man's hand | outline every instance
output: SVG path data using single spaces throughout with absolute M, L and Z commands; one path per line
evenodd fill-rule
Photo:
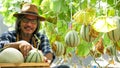
M 19 49 L 23 55 L 25 59 L 25 57 L 29 54 L 27 53 L 32 49 L 32 45 L 26 41 L 20 41 L 18 42 L 19 44 Z

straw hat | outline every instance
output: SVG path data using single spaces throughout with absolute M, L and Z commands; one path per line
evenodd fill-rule
M 27 3 L 23 5 L 20 13 L 15 13 L 13 16 L 17 17 L 21 15 L 27 14 L 36 16 L 41 20 L 39 21 L 44 21 L 46 19 L 38 14 L 38 10 L 37 6 L 36 6 L 32 4 Z

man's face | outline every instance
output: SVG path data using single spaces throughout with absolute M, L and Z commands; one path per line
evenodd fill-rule
M 32 15 L 25 15 L 25 16 L 21 21 L 20 27 L 23 33 L 26 34 L 31 34 L 36 30 L 37 26 L 37 17 Z

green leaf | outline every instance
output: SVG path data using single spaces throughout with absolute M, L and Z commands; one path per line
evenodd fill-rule
M 49 5 L 50 7 L 50 2 L 51 4 L 50 0 L 44 0 L 42 1 L 40 6 L 42 11 L 43 11 L 44 14 L 50 12 L 51 11 Z
M 32 0 L 32 3 L 38 6 L 41 4 L 42 0 Z
M 66 47 L 66 54 L 70 53 L 75 50 L 74 49 L 73 47 L 72 47 Z
M 59 20 L 57 24 L 58 31 L 60 35 L 66 34 L 65 33 L 68 28 L 67 29 L 68 24 L 63 20 Z M 64 27 L 63 28 L 63 26 L 64 26 Z
M 62 4 L 60 3 L 64 3 L 62 1 L 64 0 L 53 0 L 49 3 L 51 3 L 50 6 L 51 10 L 52 10 L 57 13 L 60 12 L 61 8 L 61 7 Z
M 63 12 L 67 13 L 67 12 L 69 8 L 65 1 L 66 0 L 51 0 L 50 5 L 50 9 L 54 12 L 58 14 L 58 13 L 62 13 Z
M 77 48 L 79 57 L 80 56 L 87 56 L 89 54 L 90 50 L 90 48 L 93 46 L 91 44 L 84 41 L 82 41 L 82 42 Z
M 112 7 L 108 9 L 108 16 L 115 16 L 115 12 L 116 10 Z
M 70 13 L 65 14 L 67 13 L 60 13 L 58 16 L 60 20 L 70 21 Z
M 82 9 L 83 9 L 87 8 L 88 4 L 88 0 L 84 0 L 80 2 L 82 3 L 80 5 Z
M 111 0 L 107 1 L 108 4 L 112 6 L 113 5 L 115 0 Z
M 96 4 L 97 0 L 90 0 L 90 4 Z
M 61 13 L 63 13 L 61 12 L 68 13 L 68 10 L 71 10 L 71 5 L 67 5 L 65 1 L 66 0 L 63 0 L 61 4 L 61 11 L 60 9 Z

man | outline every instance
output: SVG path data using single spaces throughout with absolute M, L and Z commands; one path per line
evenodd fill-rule
M 20 50 L 24 57 L 26 57 L 28 53 L 30 50 L 35 48 L 38 47 L 38 49 L 42 51 L 45 56 L 48 60 L 53 60 L 53 55 L 54 57 L 52 50 L 50 46 L 49 41 L 45 35 L 38 33 L 40 26 L 40 21 L 44 21 L 46 19 L 44 18 L 40 16 L 39 16 L 37 7 L 35 5 L 26 3 L 27 4 L 24 4 L 22 8 L 20 13 L 17 13 L 13 15 L 17 18 L 16 22 L 15 29 L 14 31 L 10 31 L 3 33 L 1 37 L 0 38 L 0 48 L 5 48 L 12 47 L 17 49 Z M 41 42 L 40 45 L 38 45 L 38 40 L 42 41 Z

